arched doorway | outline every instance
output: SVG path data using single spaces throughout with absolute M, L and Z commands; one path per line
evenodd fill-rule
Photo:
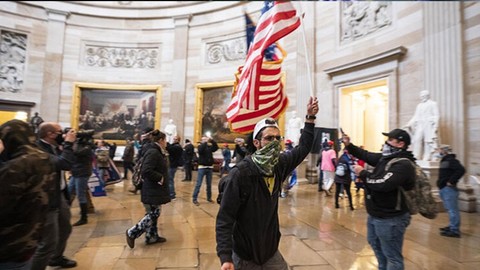
M 389 130 L 388 125 L 389 116 L 388 103 L 388 95 L 389 91 L 388 86 L 388 80 L 384 78 L 358 84 L 344 86 L 339 88 L 340 92 L 339 99 L 339 121 L 340 126 L 351 138 L 353 143 L 358 146 L 363 145 L 367 150 L 376 152 L 379 151 L 386 138 L 381 133 Z

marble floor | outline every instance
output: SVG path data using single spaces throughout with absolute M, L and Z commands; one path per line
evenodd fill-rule
M 144 209 L 140 201 L 140 196 L 129 193 L 130 181 L 125 181 L 107 187 L 108 196 L 92 198 L 96 209 L 95 214 L 89 214 L 89 224 L 73 228 L 65 255 L 74 258 L 78 263 L 77 269 L 101 270 L 116 269 L 173 269 L 177 270 L 188 269 L 220 269 L 220 264 L 215 251 L 215 220 L 219 205 L 206 201 L 204 186 L 199 196 L 200 206 L 196 206 L 190 201 L 195 182 L 181 182 L 184 172 L 178 171 L 176 178 L 177 200 L 163 206 L 159 222 L 159 233 L 167 238 L 167 242 L 148 246 L 144 245 L 144 237 L 137 239 L 135 249 L 130 249 L 125 242 L 125 231 L 144 216 Z M 335 209 L 333 196 L 326 197 L 323 193 L 318 193 L 316 185 L 305 184 L 294 187 L 289 197 L 280 199 L 279 213 L 282 236 L 279 249 L 293 270 L 359 269 L 376 269 L 377 263 L 374 254 L 366 240 L 366 221 L 367 215 L 364 207 L 362 191 L 357 194 L 353 191 L 355 211 L 350 211 L 347 200 L 340 200 L 341 209 Z M 448 238 L 439 235 L 439 228 L 448 224 L 447 213 L 440 213 L 436 219 L 429 220 L 418 215 L 414 216 L 405 236 L 404 251 L 406 269 L 480 269 L 480 213 L 462 213 L 462 238 Z M 78 202 L 75 200 L 72 210 L 72 223 L 79 219 Z M 216 198 L 218 178 L 215 174 L 213 181 L 214 198 Z

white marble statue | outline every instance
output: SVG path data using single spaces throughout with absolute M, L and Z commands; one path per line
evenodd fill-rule
M 294 145 L 298 145 L 300 136 L 301 134 L 300 132 L 303 126 L 304 122 L 303 120 L 302 122 L 302 118 L 298 117 L 296 111 L 292 111 L 292 116 L 288 122 L 288 125 L 285 139 L 287 139 L 291 140 L 294 144 Z
M 177 128 L 175 124 L 174 123 L 173 119 L 169 119 L 169 122 L 165 127 L 164 131 L 166 135 L 166 139 L 171 145 L 173 142 L 173 140 L 176 135 L 177 137 Z
M 433 153 L 435 152 L 439 145 L 438 136 L 439 112 L 437 103 L 431 100 L 429 92 L 426 89 L 420 92 L 421 101 L 417 106 L 414 115 L 404 128 L 405 129 L 409 130 L 412 135 L 412 140 L 413 154 L 418 160 L 431 161 Z

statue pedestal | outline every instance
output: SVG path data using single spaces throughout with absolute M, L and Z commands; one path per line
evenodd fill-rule
M 438 178 L 439 169 L 439 165 L 440 165 L 438 161 L 431 161 L 417 160 L 416 162 L 423 170 L 429 177 L 433 195 L 435 200 L 437 201 L 437 206 L 440 212 L 446 212 L 439 194 L 439 190 L 437 186 L 436 182 Z M 461 179 L 457 185 L 459 192 L 459 197 L 458 202 L 459 210 L 463 212 L 476 212 L 476 200 L 473 189 L 470 185 L 466 184 L 464 179 Z
M 307 164 L 305 172 L 305 176 L 308 181 L 309 184 L 314 184 L 318 183 L 319 176 L 318 174 L 318 170 L 316 164 L 316 162 L 318 158 L 318 154 L 314 154 L 310 153 L 308 156 Z

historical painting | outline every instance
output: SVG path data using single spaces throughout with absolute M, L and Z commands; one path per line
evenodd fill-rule
M 198 84 L 196 86 L 196 98 L 195 121 L 195 134 L 194 138 L 195 142 L 199 142 L 202 136 L 209 136 L 214 139 L 217 143 L 227 143 L 233 147 L 236 138 L 241 138 L 246 140 L 248 134 L 244 134 L 232 131 L 230 128 L 229 123 L 226 117 L 226 111 L 231 99 L 233 88 L 233 81 L 228 82 Z
M 159 86 L 145 85 L 117 85 L 85 84 L 75 83 L 72 117 L 72 127 L 81 130 L 94 130 L 93 138 L 116 142 L 119 144 L 124 144 L 127 137 L 134 138 L 135 134 L 142 133 L 146 128 L 159 129 L 161 88 Z

